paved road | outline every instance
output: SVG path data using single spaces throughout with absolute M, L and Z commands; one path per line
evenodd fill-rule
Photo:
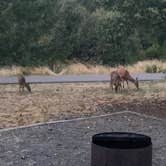
M 94 75 L 66 75 L 48 76 L 43 76 L 39 75 L 27 76 L 26 78 L 27 82 L 34 83 L 67 83 L 84 82 L 108 82 L 110 79 L 109 75 L 98 75 L 92 74 Z M 135 79 L 137 76 L 139 80 L 143 81 L 160 80 L 166 80 L 166 74 L 162 73 L 156 73 L 154 74 L 138 74 L 132 75 Z M 17 77 L 11 76 L 13 77 L 0 77 L 0 84 L 16 84 L 17 82 Z

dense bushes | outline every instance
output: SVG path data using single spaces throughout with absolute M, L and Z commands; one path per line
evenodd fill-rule
M 34 65 L 48 65 L 53 67 L 56 62 L 76 59 L 82 61 L 93 63 L 102 63 L 111 65 L 120 64 L 132 63 L 138 60 L 149 59 L 166 59 L 166 38 L 165 27 L 166 11 L 164 7 L 164 0 L 128 0 L 118 1 L 114 0 L 110 1 L 106 0 L 52 0 L 8 0 L 0 2 L 0 65 L 10 65 L 14 64 L 19 65 Z

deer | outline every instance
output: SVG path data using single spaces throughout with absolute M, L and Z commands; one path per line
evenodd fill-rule
M 115 92 L 118 92 L 118 90 L 121 91 L 122 89 L 122 85 L 121 84 L 122 80 L 120 76 L 117 71 L 113 71 L 112 73 L 111 71 L 110 78 L 110 88 L 111 86 L 113 92 L 114 88 L 115 85 Z
M 133 82 L 136 87 L 138 91 L 139 87 L 138 78 L 134 79 L 130 74 L 128 71 L 129 70 L 127 70 L 122 66 L 120 66 L 117 70 L 117 71 L 120 76 L 122 80 L 122 86 L 124 89 L 124 83 L 126 80 L 127 86 L 129 89 L 128 82 L 128 81 L 132 82 L 132 84 Z
M 23 75 L 19 75 L 18 77 L 19 91 L 19 92 L 23 92 L 24 91 L 24 87 L 26 87 L 26 89 L 30 92 L 31 92 L 31 88 L 29 83 L 27 83 L 25 77 Z

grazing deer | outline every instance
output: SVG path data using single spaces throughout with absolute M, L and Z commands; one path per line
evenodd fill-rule
M 27 83 L 25 77 L 23 75 L 19 75 L 18 78 L 19 88 L 19 92 L 23 92 L 24 91 L 24 87 L 26 87 L 29 92 L 31 92 L 31 89 L 29 83 Z
M 115 87 L 115 91 L 116 93 L 119 89 L 121 92 L 122 88 L 121 84 L 122 80 L 120 76 L 117 71 L 113 71 L 112 73 L 111 71 L 110 80 L 111 78 L 110 82 L 110 86 L 112 89 L 113 91 L 114 89 L 114 85 Z
M 124 83 L 126 80 L 127 86 L 129 89 L 128 82 L 129 81 L 133 83 L 134 83 L 134 84 L 138 90 L 139 88 L 138 78 L 134 79 L 126 69 L 122 66 L 118 68 L 117 71 L 120 76 L 122 80 L 122 85 L 124 89 Z

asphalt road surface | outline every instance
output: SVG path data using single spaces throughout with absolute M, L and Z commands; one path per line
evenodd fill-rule
M 110 76 L 108 75 L 98 75 L 92 74 L 94 75 L 65 75 L 47 76 L 36 75 L 26 76 L 26 78 L 27 82 L 32 83 L 69 83 L 86 82 L 106 82 L 110 81 Z M 132 75 L 135 79 L 137 76 L 138 80 L 143 81 L 161 80 L 166 80 L 166 74 L 164 73 L 157 73 L 153 74 L 136 74 Z M 0 79 L 0 84 L 14 84 L 18 83 L 17 77 L 16 76 L 4 77 L 1 76 Z

